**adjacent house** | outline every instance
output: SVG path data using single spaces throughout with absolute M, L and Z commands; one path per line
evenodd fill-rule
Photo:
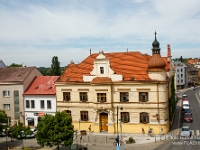
M 96 132 L 100 132 L 117 133 L 121 130 L 122 133 L 142 133 L 142 131 L 147 132 L 149 128 L 153 128 L 154 133 L 159 134 L 162 127 L 164 133 L 168 132 L 171 124 L 170 115 L 171 111 L 170 107 L 171 89 L 173 74 L 171 60 L 171 50 L 169 44 L 167 50 L 169 54 L 165 57 L 161 57 L 159 43 L 156 38 L 156 33 L 155 35 L 155 39 L 152 45 L 152 55 L 143 54 L 140 52 L 133 52 L 129 51 L 125 52 L 120 52 L 104 53 L 104 51 L 100 51 L 99 53 L 91 54 L 79 64 L 70 63 L 67 68 L 55 83 L 56 89 L 57 111 L 65 111 L 72 116 L 73 125 L 75 130 L 88 130 L 88 128 L 91 124 L 91 131 Z
M 180 61 L 177 61 L 173 62 L 173 63 L 175 70 L 175 74 L 176 88 L 177 90 L 185 88 L 189 85 L 187 85 L 188 83 L 187 70 L 187 66 L 183 63 Z
M 188 63 L 186 64 L 187 68 L 187 73 L 188 81 L 187 85 L 190 86 L 195 86 L 199 84 L 198 71 L 198 69 L 191 64 Z
M 5 63 L 1 60 L 0 61 L 0 70 L 2 68 L 6 68 L 6 67 Z
M 36 77 L 29 87 L 24 93 L 23 95 L 24 97 L 25 125 L 33 128 L 33 127 L 37 126 L 37 125 L 41 118 L 44 114 L 48 114 L 55 115 L 56 109 L 56 91 L 54 83 L 58 78 L 60 76 L 40 76 Z
M 9 117 L 8 122 L 10 125 L 14 125 L 18 123 L 18 120 L 21 120 L 19 121 L 24 122 L 24 116 L 25 118 L 24 111 L 23 94 L 24 92 L 29 86 L 36 76 L 42 76 L 42 74 L 35 68 L 37 67 L 14 67 L 12 68 L 4 68 L 0 69 L 0 95 L 1 99 L 0 104 L 0 109 L 5 111 L 8 117 Z
M 188 64 L 191 64 L 195 66 L 193 67 L 200 69 L 200 59 L 196 59 L 198 58 L 194 59 L 190 59 L 188 60 Z

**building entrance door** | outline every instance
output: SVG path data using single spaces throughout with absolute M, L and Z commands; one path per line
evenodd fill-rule
M 108 114 L 106 113 L 100 113 L 100 127 L 101 131 L 108 131 Z

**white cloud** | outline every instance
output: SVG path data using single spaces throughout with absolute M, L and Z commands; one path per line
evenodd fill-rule
M 16 0 L 18 1 L 1 1 L 0 4 L 0 50 L 3 54 L 0 59 L 9 64 L 13 62 L 23 62 L 31 65 L 32 62 L 38 66 L 50 66 L 51 59 L 54 55 L 59 57 L 63 66 L 68 65 L 62 63 L 69 62 L 73 59 L 79 63 L 88 56 L 90 47 L 93 47 L 95 52 L 99 51 L 100 47 L 107 51 L 122 51 L 127 49 L 140 51 L 143 53 L 151 54 L 151 44 L 154 39 L 154 32 L 157 31 L 157 37 L 160 43 L 162 53 L 165 54 L 167 44 L 171 44 L 173 57 L 180 57 L 182 52 L 184 57 L 191 56 L 196 57 L 196 53 L 187 53 L 190 49 L 198 50 L 200 45 L 199 31 L 200 21 L 200 1 L 196 0 L 190 2 L 186 0 L 172 1 L 156 0 L 152 1 L 148 0 L 100 1 L 86 1 L 83 3 L 79 1 L 30 1 Z M 36 57 L 38 61 L 27 59 L 33 56 Z

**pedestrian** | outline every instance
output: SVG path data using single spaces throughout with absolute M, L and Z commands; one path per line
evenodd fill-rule
M 87 143 L 85 143 L 84 148 L 84 150 L 87 150 Z
M 12 143 L 12 131 L 10 134 L 11 141 Z
M 91 133 L 91 125 L 89 125 L 88 129 Z
M 162 135 L 163 133 L 163 128 L 161 126 L 160 131 Z
M 118 135 L 115 139 L 115 140 L 118 146 L 119 142 L 119 137 Z
M 145 133 L 144 128 L 142 128 L 142 132 L 144 136 Z

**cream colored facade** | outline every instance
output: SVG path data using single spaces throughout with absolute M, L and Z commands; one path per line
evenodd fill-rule
M 154 71 L 152 70 L 148 72 L 148 76 L 153 80 L 145 81 L 134 81 L 134 79 L 128 82 L 123 82 L 123 75 L 114 73 L 114 72 L 110 66 L 109 60 L 103 54 L 101 51 L 94 62 L 93 69 L 89 75 L 83 75 L 83 81 L 78 83 L 76 82 L 56 82 L 57 111 L 66 111 L 71 113 L 72 118 L 75 130 L 88 130 L 89 125 L 91 125 L 91 130 L 95 132 L 99 132 L 106 131 L 109 133 L 115 133 L 119 132 L 126 133 L 142 133 L 143 128 L 146 134 L 149 128 L 153 129 L 154 134 L 160 134 L 161 127 L 163 129 L 163 133 L 168 133 L 170 125 L 169 114 L 169 99 L 171 96 L 171 82 L 172 72 L 169 67 L 169 72 L 162 70 Z M 109 83 L 92 83 L 93 79 L 101 77 L 100 78 L 108 77 L 113 81 Z M 105 93 L 106 97 L 106 102 L 99 102 L 97 97 L 98 93 Z M 82 102 L 80 99 L 80 92 L 86 92 L 88 97 L 87 101 Z M 88 120 L 84 121 L 81 118 L 81 111 L 88 112 Z M 124 93 L 128 95 L 127 97 L 128 101 L 124 101 L 120 100 L 120 93 L 122 94 Z M 66 91 L 70 96 L 70 101 L 64 101 L 63 95 Z M 141 101 L 140 94 L 147 94 L 147 101 Z M 128 120 L 120 122 L 121 116 L 123 119 L 123 114 L 128 114 Z M 102 74 L 100 73 L 101 67 L 106 68 Z M 171 62 L 171 56 L 167 58 Z M 145 113 L 145 117 L 141 115 Z M 123 108 L 122 110 L 119 108 Z
M 166 134 L 169 130 L 169 123 L 168 104 L 169 94 L 168 90 L 170 90 L 168 84 L 164 83 L 137 83 L 119 84 L 115 84 L 101 85 L 92 85 L 88 84 L 80 85 L 64 85 L 60 84 L 56 85 L 57 95 L 57 111 L 70 110 L 73 120 L 74 128 L 77 130 L 88 130 L 88 127 L 91 123 L 93 132 L 101 132 L 102 126 L 101 118 L 101 113 L 105 113 L 108 118 L 106 123 L 108 124 L 108 133 L 117 133 L 117 105 L 120 109 L 122 106 L 123 110 L 118 109 L 118 119 L 120 119 L 120 112 L 129 112 L 130 116 L 130 122 L 126 123 L 122 123 L 122 133 L 142 133 L 142 127 L 147 132 L 149 127 L 153 128 L 154 133 L 159 133 L 161 126 Z M 149 113 L 149 123 L 145 124 L 140 122 L 140 112 L 145 112 Z M 148 92 L 149 98 L 149 102 L 139 102 L 139 92 Z M 97 93 L 106 93 L 107 97 L 107 102 L 103 103 L 97 102 Z M 88 92 L 88 102 L 80 102 L 79 97 L 79 91 Z M 120 102 L 120 92 L 129 92 L 129 102 Z M 88 111 L 89 121 L 80 121 L 80 111 Z M 63 102 L 63 91 L 67 91 L 71 93 L 71 102 Z M 157 119 L 156 114 L 159 114 Z

